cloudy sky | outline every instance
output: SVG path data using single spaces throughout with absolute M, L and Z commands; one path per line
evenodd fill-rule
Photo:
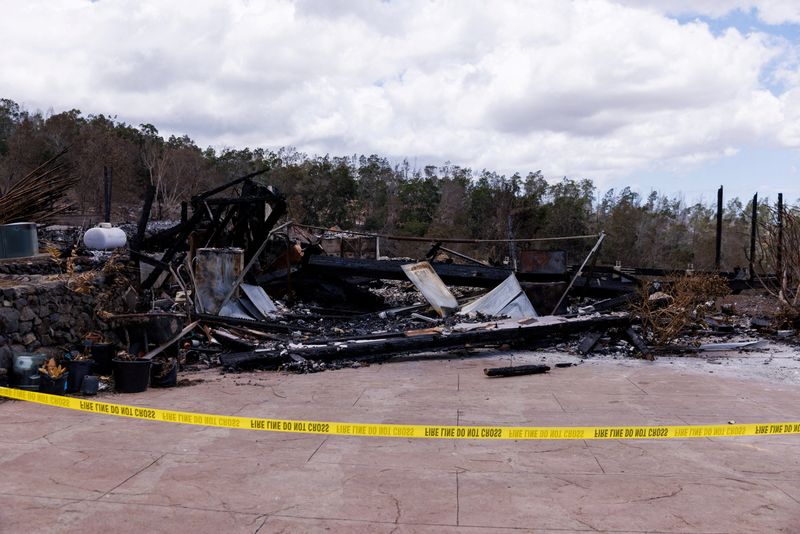
M 508 173 L 541 170 L 549 177 L 592 178 L 603 189 L 628 185 L 646 193 L 650 189 L 710 200 L 721 183 L 731 194 L 800 197 L 800 3 L 796 0 L 676 0 L 382 1 L 372 0 L 222 1 L 0 0 L 0 94 L 36 111 L 78 109 L 85 113 L 105 113 L 133 124 L 154 123 L 163 134 L 188 134 L 204 147 L 293 146 L 310 154 L 376 153 L 422 165 L 446 163 Z

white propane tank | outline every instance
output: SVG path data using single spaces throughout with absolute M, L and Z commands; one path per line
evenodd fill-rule
M 122 229 L 112 227 L 110 223 L 101 223 L 96 227 L 92 228 L 85 232 L 83 240 L 86 247 L 91 250 L 109 250 L 126 246 L 127 237 L 125 233 Z

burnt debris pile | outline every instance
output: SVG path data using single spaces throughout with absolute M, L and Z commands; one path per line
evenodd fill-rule
M 153 385 L 175 385 L 178 368 L 195 365 L 222 366 L 225 370 L 272 369 L 307 372 L 386 361 L 399 356 L 476 353 L 483 349 L 555 347 L 583 355 L 610 350 L 628 356 L 653 359 L 662 346 L 684 342 L 686 333 L 736 328 L 734 321 L 705 312 L 709 302 L 760 283 L 733 273 L 704 273 L 600 266 L 595 263 L 606 234 L 506 241 L 527 244 L 508 264 L 494 265 L 456 249 L 468 240 L 391 236 L 295 224 L 287 215 L 287 204 L 280 192 L 260 181 L 261 170 L 195 196 L 183 204 L 181 220 L 171 225 L 151 225 L 150 216 L 156 189 L 148 189 L 139 220 L 120 236 L 114 252 L 96 255 L 97 265 L 76 269 L 77 246 L 69 238 L 51 247 L 50 254 L 74 291 L 89 294 L 102 329 L 94 344 L 112 344 L 112 349 L 98 350 L 109 361 L 101 373 L 146 362 Z M 393 239 L 423 242 L 428 253 L 416 258 L 390 258 L 381 253 Z M 561 240 L 585 239 L 589 253 L 570 266 L 563 250 L 553 250 Z M 86 351 L 72 355 L 76 362 L 92 352 L 89 338 Z M 126 387 L 136 389 L 136 379 L 127 378 Z

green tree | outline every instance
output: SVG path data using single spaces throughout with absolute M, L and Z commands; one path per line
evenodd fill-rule
M 399 185 L 398 192 L 398 198 L 400 205 L 399 229 L 405 234 L 415 236 L 424 236 L 433 220 L 440 198 L 438 182 L 435 176 L 429 177 L 416 176 L 410 179 L 402 181 Z

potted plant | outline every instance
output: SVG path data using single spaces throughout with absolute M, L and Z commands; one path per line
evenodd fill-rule
M 43 393 L 62 395 L 65 393 L 68 374 L 67 369 L 56 362 L 56 358 L 49 358 L 39 369 L 40 378 L 39 385 L 39 391 Z
M 92 359 L 95 364 L 95 372 L 99 375 L 106 376 L 112 374 L 112 361 L 114 357 L 115 347 L 113 343 L 109 342 L 100 334 L 96 332 L 89 332 L 84 338 L 84 346 L 88 349 Z
M 71 358 L 66 361 L 67 369 L 69 374 L 67 382 L 67 392 L 76 392 L 80 390 L 82 382 L 85 376 L 90 374 L 91 369 L 94 362 L 92 359 L 88 346 L 83 352 L 74 351 L 70 353 Z
M 112 361 L 115 391 L 125 393 L 134 393 L 146 391 L 150 380 L 151 360 L 147 359 L 141 359 L 125 351 L 120 351 Z
M 178 362 L 176 357 L 154 357 L 151 372 L 151 386 L 156 387 L 174 387 L 177 383 Z

